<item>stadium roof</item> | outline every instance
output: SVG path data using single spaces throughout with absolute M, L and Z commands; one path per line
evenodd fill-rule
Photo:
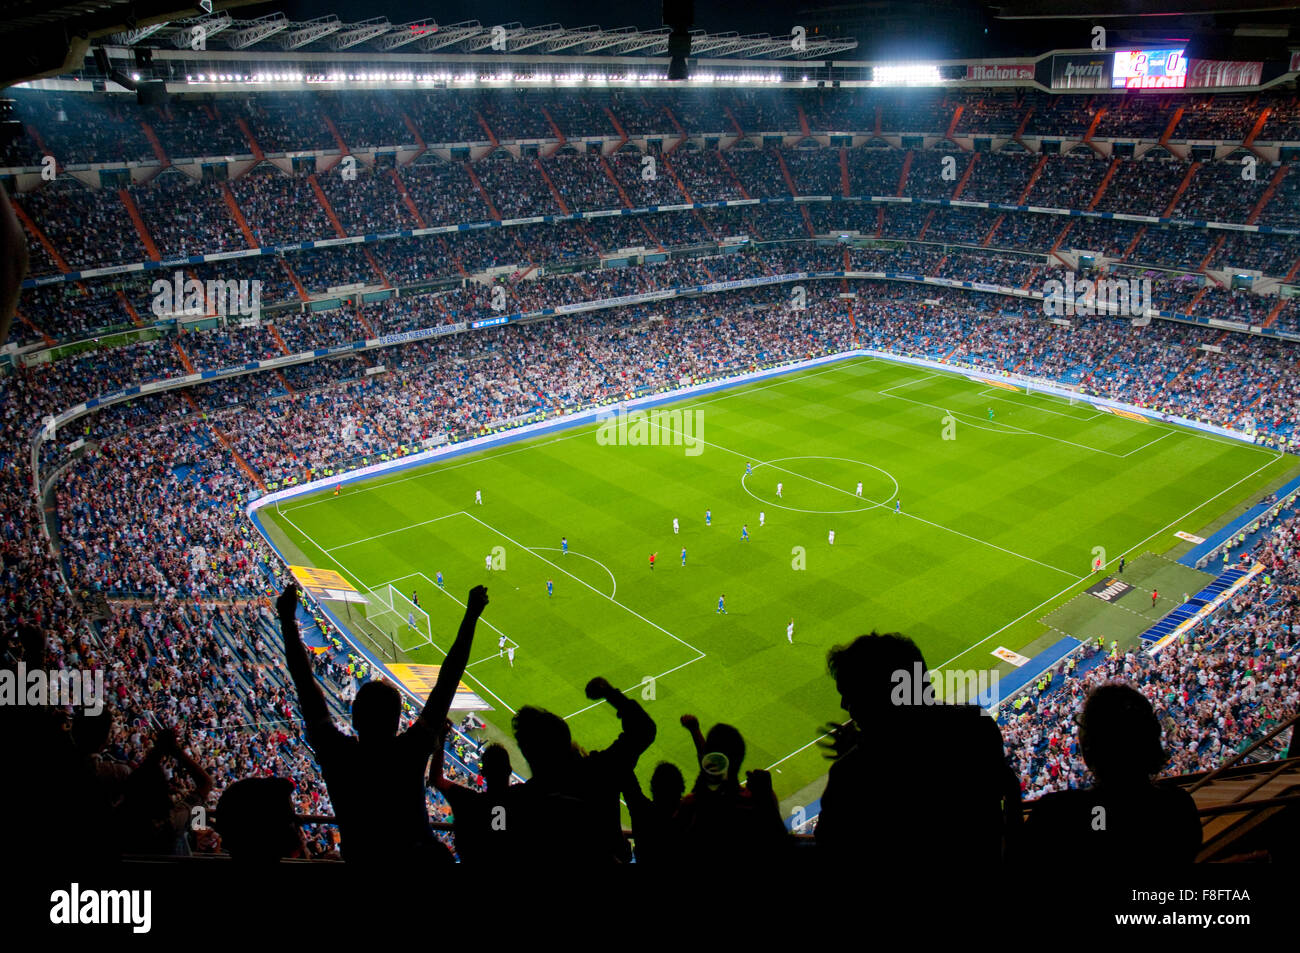
M 606 29 L 594 24 L 571 29 L 557 23 L 527 27 L 517 22 L 485 26 L 476 19 L 442 26 L 431 18 L 397 25 L 382 16 L 354 22 L 344 21 L 332 14 L 297 22 L 278 12 L 254 19 L 238 19 L 223 9 L 206 16 L 187 18 L 122 32 L 111 38 L 119 45 L 189 46 L 196 27 L 203 32 L 205 39 L 231 50 L 259 49 L 339 51 L 361 46 L 381 52 L 407 48 L 414 52 L 476 52 L 494 50 L 540 54 L 668 56 L 669 27 L 646 30 L 629 27 Z M 691 54 L 696 56 L 810 60 L 822 59 L 857 48 L 856 39 L 818 36 L 795 37 L 693 30 Z

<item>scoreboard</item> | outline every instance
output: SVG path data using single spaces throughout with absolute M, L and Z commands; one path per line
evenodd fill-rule
M 1184 48 L 1173 49 L 1127 50 L 1116 51 L 1113 55 L 1112 77 L 1111 88 L 1149 89 L 1156 88 L 1181 88 L 1186 86 L 1187 62 Z

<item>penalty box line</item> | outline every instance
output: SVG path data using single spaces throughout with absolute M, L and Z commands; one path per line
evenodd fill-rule
M 348 568 L 335 556 L 326 550 L 309 535 L 304 532 L 300 528 L 295 525 L 295 529 L 316 548 L 326 555 L 328 559 L 332 561 L 346 574 L 350 576 L 358 583 L 364 586 L 361 577 Z M 478 679 L 473 677 L 466 671 L 464 678 L 474 680 L 484 692 L 499 702 L 513 714 L 517 711 Z M 432 631 L 430 631 L 430 644 L 445 658 L 448 654 L 446 650 L 442 649 L 437 643 L 432 641 Z M 442 589 L 443 592 L 463 607 L 465 603 L 460 603 L 454 596 Z M 435 588 L 439 588 L 422 573 L 418 573 L 427 581 L 434 585 Z M 352 632 L 353 637 L 360 639 L 360 633 Z M 488 626 L 501 634 L 489 621 Z M 408 578 L 406 577 L 397 577 L 400 578 Z
M 602 598 L 618 606 L 641 621 L 694 652 L 700 657 L 704 657 L 707 653 L 640 614 L 611 596 L 603 593 L 582 579 L 567 571 L 563 567 L 521 543 L 517 540 L 470 513 L 466 512 L 464 514 L 491 532 L 510 542 L 521 550 L 526 552 L 577 582 Z
M 466 608 L 466 604 L 453 595 L 443 586 L 439 586 L 421 570 L 391 579 L 374 588 L 383 588 L 394 583 L 418 577 L 424 579 L 431 589 L 438 590 L 462 608 Z M 480 617 L 480 621 L 499 635 L 505 637 L 508 643 L 513 644 L 517 649 L 523 646 L 485 618 Z M 473 662 L 467 663 L 467 667 L 501 657 L 499 654 L 486 656 Z M 445 655 L 448 654 L 431 641 L 432 645 Z

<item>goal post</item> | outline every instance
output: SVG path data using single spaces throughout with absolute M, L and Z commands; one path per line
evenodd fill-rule
M 425 610 L 413 602 L 409 597 L 390 583 L 367 593 L 372 603 L 367 607 L 366 624 L 384 645 L 391 644 L 395 650 L 409 653 L 433 642 L 431 618 Z

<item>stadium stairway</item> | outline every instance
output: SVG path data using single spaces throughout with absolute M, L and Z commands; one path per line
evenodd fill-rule
M 551 194 L 554 201 L 563 215 L 567 215 L 571 214 L 569 207 L 565 202 L 560 191 L 555 184 L 547 171 L 540 158 L 535 158 L 534 163 Z
M 159 261 L 162 257 L 140 214 L 136 205 L 127 189 L 123 188 L 118 190 L 118 195 L 130 217 L 145 249 L 152 261 Z
M 1179 105 L 1174 111 L 1159 140 L 1159 144 L 1163 147 L 1167 147 L 1168 143 L 1172 137 L 1177 126 L 1185 114 L 1185 106 Z
M 743 199 L 750 200 L 751 197 L 747 191 L 732 167 L 726 158 L 725 152 L 719 151 L 717 155 L 720 165 L 727 174 Z M 845 152 L 842 148 L 841 155 Z
M 401 111 L 401 117 L 405 126 L 412 135 L 418 147 L 416 153 L 403 165 L 412 165 L 423 155 L 427 152 L 427 144 L 416 125 L 405 111 Z
M 622 202 L 624 208 L 634 208 L 628 196 L 623 187 L 615 175 L 604 154 L 598 156 L 599 162 L 604 173 L 618 193 Z M 639 218 L 638 221 L 643 220 Z
M 981 247 L 987 247 L 991 244 L 996 233 L 1004 221 L 1006 217 L 1004 213 L 998 215 L 993 224 L 981 242 Z
M 466 162 L 465 167 L 474 186 L 479 192 L 493 220 L 500 222 L 502 218 L 470 162 Z
M 1172 633 L 1181 624 L 1197 615 L 1199 611 L 1239 580 L 1246 576 L 1250 570 L 1238 567 L 1232 567 L 1219 574 L 1213 581 L 1185 602 L 1166 615 L 1156 624 L 1141 634 L 1142 642 L 1153 643 Z
M 780 149 L 775 149 L 774 153 L 786 184 L 792 196 L 798 196 L 801 194 L 796 186 L 787 164 L 785 162 Z
M 729 105 L 724 104 L 723 109 L 725 114 L 731 122 L 736 134 L 737 139 L 742 139 L 746 136 L 741 124 L 731 109 Z
M 1300 715 L 1293 716 L 1273 726 L 1262 736 L 1211 772 L 1184 776 L 1173 781 L 1193 796 L 1201 816 L 1203 842 L 1196 861 L 1203 862 L 1243 859 L 1262 849 L 1267 854 L 1279 849 L 1299 850 L 1296 817 L 1300 809 L 1300 756 L 1296 756 L 1294 741 Z
M 484 131 L 494 151 L 501 146 L 499 142 L 486 118 L 475 108 L 474 114 L 480 126 Z
M 1288 174 L 1290 165 L 1283 163 L 1275 172 L 1264 192 L 1246 220 L 1246 224 L 1251 225 L 1257 224 L 1259 217 L 1273 197 L 1282 181 Z M 1223 242 L 1223 236 L 1219 242 L 1220 247 Z
M 1117 156 L 1111 162 L 1097 189 L 1087 207 L 1087 211 L 1094 211 L 1108 187 L 1118 168 L 1121 161 Z M 1098 113 L 1093 122 L 1093 127 L 1105 111 L 1103 107 Z
M 915 155 L 915 150 L 909 149 L 905 155 L 895 196 L 900 198 L 905 196 L 906 186 Z
M 1185 174 L 1169 202 L 1162 213 L 1164 217 L 1172 216 L 1182 196 L 1186 191 L 1195 175 L 1202 164 L 1200 161 L 1194 161 L 1189 166 Z
M 661 161 L 686 203 L 693 204 L 694 200 L 668 159 L 664 156 Z
M 619 139 L 615 145 L 609 150 L 611 154 L 616 154 L 627 142 L 629 138 L 624 128 L 612 110 L 607 105 L 603 111 L 611 123 Z
M 234 220 L 248 244 L 249 249 L 258 248 L 258 242 L 227 183 L 222 183 L 223 199 Z
M 253 134 L 244 117 L 236 117 L 236 124 L 245 137 L 249 144 L 251 154 L 254 156 L 254 167 L 265 159 L 265 155 L 256 138 Z
M 554 120 L 551 114 L 544 105 L 539 104 L 537 107 L 543 117 L 557 140 L 556 144 L 547 155 L 548 157 L 555 154 L 567 144 L 567 139 L 559 127 Z
M 952 194 L 951 198 L 955 200 L 960 198 L 971 178 L 975 167 L 981 156 L 980 152 L 974 152 L 971 156 L 969 161 Z M 1024 204 L 1029 192 L 1037 178 L 1045 161 L 1045 155 L 1037 166 L 1021 198 L 1021 204 Z
M 17 217 L 30 234 L 43 246 L 61 272 L 67 273 L 72 270 L 61 256 L 49 238 L 44 232 L 27 213 L 23 206 L 10 196 L 8 200 Z
M 686 142 L 689 137 L 686 132 L 669 106 L 665 104 L 663 110 L 676 131 L 679 137 L 676 142 L 665 151 L 665 154 L 671 155 L 679 146 Z
M 428 227 L 410 195 L 397 169 L 393 168 L 388 170 L 394 182 L 399 195 L 420 229 Z

